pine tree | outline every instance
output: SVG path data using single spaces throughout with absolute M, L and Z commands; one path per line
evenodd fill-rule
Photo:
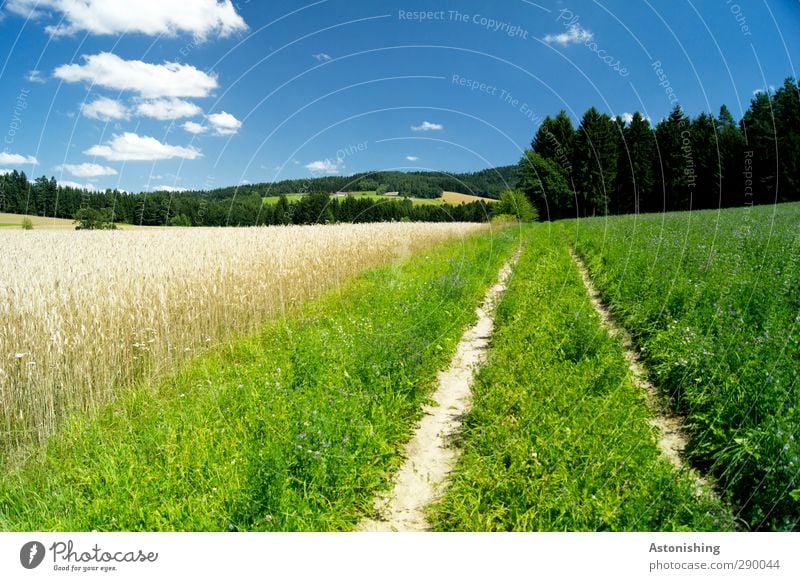
M 717 131 L 720 161 L 721 203 L 722 207 L 727 207 L 741 205 L 743 201 L 742 161 L 744 138 L 732 115 L 726 106 L 722 104 L 717 121 Z
M 575 131 L 570 118 L 565 111 L 561 110 L 554 118 L 548 116 L 542 123 L 531 144 L 532 150 L 545 159 L 554 162 L 567 181 L 571 180 L 572 169 L 571 164 L 572 155 L 575 139 Z
M 721 204 L 721 192 L 720 187 L 721 171 L 720 154 L 718 144 L 716 128 L 716 120 L 709 114 L 703 112 L 691 122 L 691 142 L 693 159 L 696 168 L 693 204 L 694 209 L 704 209 L 719 208 Z
M 584 115 L 576 136 L 573 154 L 573 164 L 575 179 L 574 185 L 579 199 L 579 213 L 584 216 L 608 214 L 611 195 L 615 184 L 618 158 L 617 145 L 618 126 L 608 115 L 599 113 L 593 106 Z
M 623 129 L 623 140 L 624 146 L 620 151 L 618 166 L 618 198 L 615 205 L 618 213 L 639 213 L 649 206 L 648 201 L 652 198 L 654 184 L 653 167 L 655 156 L 655 137 L 649 123 L 640 113 L 636 111 L 629 125 Z
M 800 186 L 800 86 L 791 78 L 787 78 L 782 86 L 776 91 L 773 102 L 776 121 L 776 127 L 778 150 L 778 201 L 800 200 L 799 190 Z
M 657 206 L 648 209 L 652 211 L 666 211 L 687 210 L 691 209 L 691 196 L 694 184 L 689 182 L 689 174 L 696 176 L 696 169 L 691 141 L 690 121 L 677 104 L 667 119 L 661 121 L 656 128 L 657 151 L 654 171 L 657 191 L 660 190 L 662 198 Z
M 751 101 L 750 107 L 744 116 L 740 124 L 744 137 L 742 171 L 752 169 L 753 195 L 746 203 L 770 203 L 777 200 L 777 182 L 778 168 L 776 122 L 773 111 L 772 97 L 768 93 L 760 92 Z

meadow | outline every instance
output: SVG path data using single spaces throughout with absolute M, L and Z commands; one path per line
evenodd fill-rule
M 686 418 L 691 437 L 686 453 L 689 461 L 718 480 L 721 491 L 737 508 L 737 514 L 752 530 L 794 530 L 800 521 L 800 334 L 800 203 L 727 210 L 583 220 L 563 225 L 615 316 L 630 330 L 655 383 L 675 410 Z
M 102 232 L 0 230 L 0 373 L 0 451 L 5 462 L 9 451 L 24 444 L 44 442 L 67 416 L 84 413 L 90 415 L 133 385 L 172 370 L 177 364 L 232 336 L 255 331 L 267 319 L 290 311 L 308 299 L 319 297 L 361 272 L 413 254 L 439 242 L 481 230 L 479 225 L 394 224 L 236 229 L 168 229 Z

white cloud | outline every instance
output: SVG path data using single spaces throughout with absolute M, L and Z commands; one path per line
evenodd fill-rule
M 571 44 L 578 44 L 592 41 L 594 37 L 593 33 L 577 24 L 572 24 L 566 32 L 554 35 L 550 33 L 543 38 L 546 43 L 554 43 L 563 46 L 567 46 Z
M 444 126 L 440 124 L 428 122 L 429 121 L 423 121 L 423 123 L 417 126 L 413 126 L 410 128 L 414 131 L 439 131 L 444 129 Z
M 138 0 L 134 2 L 127 0 L 9 0 L 7 5 L 10 10 L 23 16 L 44 17 L 47 9 L 60 13 L 59 24 L 46 27 L 47 32 L 54 35 L 62 35 L 84 32 L 100 35 L 117 35 L 135 33 L 173 36 L 179 33 L 189 33 L 199 40 L 204 40 L 211 34 L 223 37 L 248 29 L 247 25 L 229 0 Z
M 140 102 L 136 108 L 137 114 L 143 116 L 152 118 L 164 121 L 196 116 L 202 113 L 202 109 L 195 104 L 181 99 L 160 99 Z
M 38 165 L 38 160 L 33 156 L 24 156 L 19 154 L 15 154 L 4 152 L 0 152 L 0 164 L 8 165 L 10 164 L 15 165 L 30 164 L 34 165 Z
M 121 135 L 114 135 L 113 139 L 106 144 L 93 146 L 84 152 L 86 154 L 101 157 L 111 161 L 153 161 L 177 158 L 192 160 L 202 157 L 202 153 L 194 147 L 184 147 L 165 144 L 152 137 L 138 135 L 134 133 L 127 132 Z
M 419 161 L 418 160 L 419 158 L 415 156 L 406 156 L 406 158 L 405 159 L 411 162 Z
M 193 66 L 174 62 L 166 62 L 162 64 L 152 64 L 137 60 L 127 61 L 111 53 L 105 52 L 99 54 L 82 57 L 85 64 L 69 64 L 58 67 L 54 72 L 55 77 L 70 83 L 84 81 L 109 89 L 134 92 L 145 98 L 176 97 L 205 97 L 218 86 L 217 78 L 199 70 Z
M 129 118 L 129 113 L 126 107 L 117 101 L 102 96 L 90 104 L 82 104 L 81 111 L 84 116 L 89 118 L 96 119 L 106 122 L 113 120 L 120 120 Z
M 32 83 L 43 84 L 47 81 L 41 76 L 41 71 L 37 70 L 31 70 L 25 76 L 26 80 Z
M 110 167 L 92 163 L 84 163 L 79 165 L 65 164 L 55 167 L 59 171 L 65 171 L 76 177 L 86 178 L 117 175 L 118 173 L 115 169 Z
M 97 187 L 90 183 L 86 184 L 83 184 L 72 181 L 66 180 L 56 182 L 61 187 L 67 187 L 77 189 L 90 191 L 91 192 L 100 191 Z
M 0 169 L 0 176 L 9 174 L 13 172 L 15 170 L 9 169 Z
M 319 53 L 313 55 L 313 58 L 320 62 L 326 62 L 332 60 L 332 58 L 329 54 L 325 53 Z
M 208 115 L 207 118 L 214 129 L 217 135 L 224 136 L 229 136 L 234 135 L 238 132 L 242 125 L 242 122 L 237 119 L 232 115 L 223 111 L 219 113 Z
M 208 131 L 208 128 L 198 123 L 192 121 L 188 121 L 182 125 L 183 129 L 188 132 L 196 135 L 204 133 Z
M 766 91 L 762 88 L 758 88 L 754 90 L 753 91 L 753 95 L 756 96 L 761 93 L 770 94 L 775 92 L 775 86 L 773 85 L 769 85 L 768 87 L 768 91 Z
M 632 114 L 628 112 L 624 112 L 620 117 L 621 117 L 623 121 L 627 124 L 629 124 L 632 122 L 634 114 Z M 646 116 L 642 115 L 642 118 L 650 122 L 652 121 L 650 116 Z
M 317 173 L 338 174 L 340 170 L 339 164 L 335 163 L 330 160 L 326 159 L 326 160 L 315 161 L 310 163 L 305 166 L 309 171 Z
M 187 188 L 165 185 L 161 185 L 153 187 L 153 191 L 160 191 L 172 193 L 179 193 L 189 191 Z

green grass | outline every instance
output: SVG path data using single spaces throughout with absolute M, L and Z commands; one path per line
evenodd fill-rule
M 262 198 L 263 203 L 269 205 L 273 205 L 278 203 L 280 196 L 268 196 Z M 289 202 L 294 202 L 298 201 L 303 198 L 304 194 L 287 194 L 286 197 Z
M 431 509 L 431 518 L 437 530 L 482 531 L 617 531 L 732 530 L 734 521 L 719 501 L 706 494 L 696 497 L 693 484 L 686 472 L 676 472 L 657 447 L 654 430 L 648 425 L 649 412 L 642 393 L 632 384 L 620 344 L 602 329 L 564 239 L 544 226 L 536 226 L 499 306 L 489 359 L 476 378 L 473 409 L 466 418 L 460 444 L 464 451 L 445 497 Z
M 567 225 L 577 236 L 577 249 L 584 258 L 600 291 L 620 321 L 631 330 L 654 379 L 678 411 L 687 418 L 692 437 L 688 451 L 689 459 L 715 476 L 739 509 L 740 516 L 755 530 L 797 530 L 800 526 L 800 442 L 800 274 L 800 204 L 786 204 L 773 207 L 589 220 Z
M 352 192 L 354 197 L 371 199 L 377 201 L 401 201 L 406 198 L 399 197 L 379 195 L 374 191 L 360 191 L 358 192 Z M 411 197 L 410 199 L 414 205 L 443 205 L 443 201 L 441 198 L 431 199 Z M 280 196 L 269 196 L 262 199 L 264 204 L 271 205 L 277 204 Z M 301 199 L 305 194 L 286 194 L 288 202 L 295 202 Z M 344 199 L 342 198 L 332 198 L 335 199 Z
M 17 468 L 6 467 L 0 487 L 0 529 L 11 531 L 44 530 L 144 530 L 211 531 L 234 530 L 347 530 L 372 510 L 373 495 L 388 484 L 387 472 L 401 461 L 398 452 L 407 439 L 440 368 L 445 367 L 466 325 L 474 320 L 474 309 L 515 244 L 515 231 L 508 229 L 442 245 L 399 264 L 369 272 L 322 300 L 303 306 L 299 313 L 268 325 L 258 335 L 243 339 L 200 358 L 158 386 L 138 389 L 105 408 L 97 417 L 73 420 L 36 456 Z

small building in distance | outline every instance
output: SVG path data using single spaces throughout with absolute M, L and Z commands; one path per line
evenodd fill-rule
M 398 191 L 397 193 L 396 191 L 394 192 L 387 192 L 383 195 L 393 197 L 397 197 L 400 195 Z

